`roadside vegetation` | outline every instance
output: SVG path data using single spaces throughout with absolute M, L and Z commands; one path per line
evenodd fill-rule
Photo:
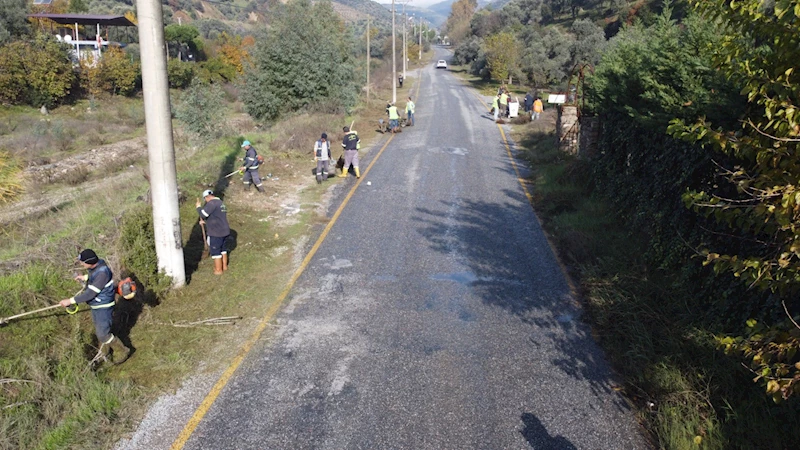
M 548 233 L 578 284 L 586 304 L 587 317 L 625 384 L 624 390 L 659 449 L 793 448 L 800 439 L 796 425 L 800 420 L 800 338 L 798 290 L 798 245 L 797 144 L 800 133 L 797 110 L 798 6 L 796 0 L 773 5 L 699 0 L 687 2 L 615 2 L 611 9 L 601 2 L 533 2 L 514 0 L 497 10 L 476 10 L 474 1 L 458 0 L 445 28 L 455 47 L 456 69 L 487 96 L 503 83 L 518 93 L 567 92 L 571 84 L 583 117 L 597 117 L 601 126 L 596 146 L 582 149 L 578 157 L 558 151 L 554 109 L 546 108 L 546 120 L 515 127 L 513 135 L 533 171 L 535 205 Z M 585 83 L 577 83 L 576 71 L 585 66 Z
M 49 306 L 81 289 L 71 278 L 79 269 L 74 263 L 78 250 L 89 246 L 109 262 L 117 277 L 134 276 L 140 289 L 134 301 L 120 300 L 116 308 L 117 335 L 136 350 L 124 365 L 91 369 L 90 361 L 98 349 L 88 309 L 71 316 L 60 309 L 21 319 L 0 327 L 0 448 L 111 448 L 118 439 L 134 429 L 152 399 L 181 385 L 188 375 L 214 372 L 235 356 L 236 344 L 246 338 L 288 280 L 314 236 L 326 222 L 327 205 L 340 184 L 336 178 L 319 188 L 312 177 L 311 147 L 322 132 L 327 132 L 332 142 L 342 138 L 341 127 L 353 123 L 366 143 L 376 142 L 378 124 L 394 81 L 384 60 L 375 58 L 386 45 L 386 29 L 371 29 L 373 52 L 370 98 L 366 99 L 361 89 L 365 76 L 364 30 L 341 21 L 326 2 L 313 5 L 301 0 L 270 7 L 285 23 L 285 42 L 303 40 L 307 27 L 291 26 L 293 21 L 308 20 L 336 29 L 336 42 L 325 36 L 342 59 L 318 61 L 318 74 L 347 62 L 350 75 L 345 84 L 320 85 L 322 77 L 305 77 L 303 72 L 261 87 L 263 92 L 292 97 L 297 103 L 266 115 L 249 105 L 246 82 L 270 79 L 271 68 L 257 65 L 264 49 L 254 44 L 258 29 L 243 30 L 219 20 L 167 25 L 170 46 L 169 77 L 173 107 L 180 208 L 188 286 L 171 292 L 169 280 L 156 270 L 140 82 L 135 42 L 105 61 L 107 72 L 93 70 L 98 66 L 71 66 L 72 82 L 66 95 L 45 95 L 30 78 L 0 76 L 0 94 L 6 82 L 26 82 L 25 96 L 5 97 L 0 112 L 0 293 L 0 317 Z M 195 198 L 208 187 L 224 198 L 237 243 L 222 282 L 214 275 L 203 253 L 202 235 L 194 205 Z M 21 68 L 8 49 L 42 40 L 56 46 L 52 57 L 58 57 L 63 49 L 24 23 L 25 2 L 9 6 L 24 13 L 3 15 L 0 30 L 0 70 Z M 224 176 L 239 167 L 242 139 L 248 139 L 266 160 L 263 170 L 265 195 L 246 195 L 237 175 L 227 180 Z M 298 61 L 314 61 L 315 48 L 294 48 Z M 198 63 L 180 61 L 177 51 L 197 51 Z M 203 320 L 234 317 L 230 326 L 206 326 Z M 407 96 L 415 84 L 410 78 L 398 96 Z M 112 62 L 121 76 L 109 81 Z M 298 78 L 308 81 L 305 85 L 294 85 Z M 132 90 L 128 74 L 135 73 Z M 424 60 L 430 58 L 428 41 Z

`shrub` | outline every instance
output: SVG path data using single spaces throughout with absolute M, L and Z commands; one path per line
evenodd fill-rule
M 66 127 L 62 121 L 54 121 L 50 123 L 50 136 L 53 143 L 59 151 L 65 152 L 72 149 L 75 138 L 75 132 L 72 128 Z
M 233 81 L 237 75 L 237 70 L 236 66 L 227 62 L 221 57 L 215 57 L 202 62 L 198 64 L 198 68 L 196 75 L 198 79 L 205 83 L 215 83 Z
M 125 95 L 130 95 L 135 89 L 140 70 L 138 62 L 131 62 L 131 60 L 122 50 L 117 47 L 110 47 L 103 55 L 101 62 L 102 70 L 102 76 L 104 84 L 104 89 L 114 94 Z
M 258 39 L 252 55 L 253 64 L 245 80 L 244 100 L 248 113 L 261 120 L 273 120 L 281 113 L 300 109 L 325 101 L 332 101 L 342 113 L 356 103 L 360 81 L 352 70 L 353 62 L 345 29 L 329 2 L 311 2 L 307 0 L 294 0 L 287 3 L 283 13 L 271 25 L 266 38 Z
M 193 63 L 180 61 L 179 59 L 170 59 L 167 64 L 168 78 L 169 86 L 172 88 L 178 88 L 182 89 L 188 87 L 191 83 L 195 74 L 195 64 Z
M 79 83 L 81 88 L 91 99 L 95 99 L 103 94 L 103 77 L 101 65 L 96 62 L 93 55 L 88 55 L 87 57 L 80 60 L 79 63 Z
M 175 115 L 196 138 L 203 140 L 219 137 L 224 127 L 225 110 L 223 101 L 224 93 L 218 84 L 207 84 L 196 79 L 181 96 L 175 108 Z
M 77 186 L 82 184 L 88 180 L 91 174 L 90 170 L 84 166 L 78 166 L 73 168 L 67 172 L 63 175 L 62 180 L 66 183 L 72 186 Z
M 51 106 L 57 103 L 68 95 L 75 81 L 75 77 L 69 57 L 67 47 L 48 36 L 40 35 L 32 42 L 15 41 L 0 48 L 0 101 L 15 104 L 30 104 L 37 107 L 42 105 Z
M 159 270 L 155 246 L 155 241 L 152 214 L 148 205 L 141 204 L 125 213 L 123 217 L 118 244 L 118 251 L 124 271 L 136 277 L 145 289 L 157 297 L 164 295 L 169 290 L 171 283 L 169 277 Z

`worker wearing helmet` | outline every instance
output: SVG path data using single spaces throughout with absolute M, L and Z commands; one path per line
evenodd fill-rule
M 252 182 L 256 187 L 259 192 L 264 192 L 262 185 L 262 181 L 258 172 L 259 164 L 258 156 L 256 151 L 249 141 L 245 140 L 242 144 L 241 147 L 245 149 L 246 153 L 244 159 L 244 165 L 239 169 L 244 173 L 243 182 L 247 190 L 249 190 Z
M 200 216 L 201 223 L 206 224 L 209 252 L 214 262 L 214 275 L 221 275 L 224 271 L 228 269 L 228 256 L 227 245 L 230 234 L 230 229 L 227 217 L 227 211 L 226 207 L 220 199 L 214 195 L 213 190 L 205 190 L 202 195 L 206 205 L 201 207 L 201 203 L 198 198 L 196 205 L 197 211 Z

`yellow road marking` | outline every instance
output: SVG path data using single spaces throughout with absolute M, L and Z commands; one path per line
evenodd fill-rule
M 237 355 L 215 384 L 191 417 L 171 447 L 172 450 L 179 450 L 183 448 L 189 439 L 233 375 L 242 363 L 249 352 L 258 340 L 269 323 L 278 311 L 297 280 L 305 270 L 321 244 L 325 239 L 360 184 L 395 136 L 391 135 L 349 192 L 319 237 L 274 303 L 265 314 L 249 338 L 240 349 Z

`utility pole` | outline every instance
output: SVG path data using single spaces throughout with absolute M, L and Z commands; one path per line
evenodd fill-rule
M 403 53 L 402 51 L 403 59 L 403 73 L 402 75 L 405 81 L 406 76 L 407 60 L 408 60 L 407 55 L 406 33 L 407 17 L 405 13 L 405 4 L 408 2 L 403 2 L 402 12 L 403 22 Z
M 371 16 L 367 15 L 367 34 L 366 38 L 367 42 L 367 79 L 366 94 L 367 100 L 369 100 L 370 78 L 370 72 L 371 68 L 370 63 L 370 17 Z
M 137 10 L 146 126 L 155 246 L 159 269 L 172 278 L 172 287 L 182 287 L 186 281 L 179 210 L 177 181 L 165 52 L 164 27 L 160 0 L 136 0 Z
M 392 0 L 392 103 L 396 102 L 397 98 L 397 91 L 396 93 L 397 85 L 396 60 L 396 48 L 395 15 L 395 0 Z
M 422 51 L 423 47 L 422 46 L 422 27 L 423 21 L 422 23 L 422 18 L 420 18 L 419 29 L 419 60 L 421 64 Z

